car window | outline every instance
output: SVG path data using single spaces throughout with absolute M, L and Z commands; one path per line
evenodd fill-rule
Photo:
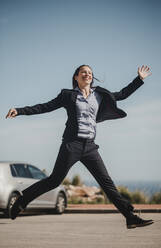
M 32 178 L 32 177 L 29 171 L 28 170 L 28 169 L 26 164 L 12 164 L 11 167 L 11 172 L 13 177 L 19 177 L 28 178 Z
M 13 177 L 17 177 L 17 174 L 15 169 L 13 164 L 12 166 L 11 164 L 10 169 L 11 167 L 11 173 Z
M 35 167 L 31 165 L 28 165 L 28 168 L 31 174 L 34 179 L 42 179 L 47 177 L 42 171 Z

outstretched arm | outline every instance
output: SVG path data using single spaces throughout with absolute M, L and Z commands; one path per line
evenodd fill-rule
M 142 65 L 144 66 L 140 67 L 139 66 L 137 73 L 138 71 L 138 76 L 127 86 L 123 88 L 123 89 L 118 92 L 112 92 L 114 96 L 116 101 L 123 100 L 125 99 L 138 89 L 142 84 L 144 84 L 143 80 L 148 76 L 152 74 L 150 71 L 150 68 L 147 66 Z
M 14 108 L 10 109 L 7 115 L 6 114 L 6 118 L 13 118 L 17 116 L 18 115 L 31 115 L 44 113 L 52 111 L 61 107 L 63 107 L 63 101 L 62 97 L 63 93 L 61 90 L 61 93 L 54 99 L 50 101 L 45 103 L 39 104 L 32 106 L 28 106 L 21 108 Z

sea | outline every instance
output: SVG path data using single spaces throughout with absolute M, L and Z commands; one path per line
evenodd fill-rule
M 157 192 L 161 192 L 161 180 L 159 181 L 115 181 L 115 185 L 118 186 L 124 186 L 128 188 L 130 192 L 138 191 L 136 190 L 143 192 L 146 196 L 150 197 Z M 88 186 L 95 186 L 100 187 L 97 183 L 96 181 L 84 181 L 84 184 Z

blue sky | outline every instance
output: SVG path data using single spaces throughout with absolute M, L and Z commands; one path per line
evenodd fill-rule
M 160 82 L 161 56 L 161 1 L 128 1 L 124 0 L 102 1 L 88 0 L 84 1 L 72 0 L 67 1 L 35 0 L 0 0 L 0 87 L 0 160 L 12 160 L 25 161 L 41 168 L 46 168 L 49 173 L 51 172 L 61 143 L 61 138 L 67 117 L 63 108 L 47 114 L 31 116 L 20 116 L 14 119 L 4 119 L 10 107 L 21 107 L 48 101 L 56 97 L 62 88 L 71 88 L 72 75 L 77 67 L 82 64 L 88 64 L 93 68 L 94 76 L 105 82 L 100 85 L 112 91 L 118 91 L 132 81 L 137 75 L 137 67 L 146 64 L 152 69 L 152 75 L 146 79 L 144 85 L 126 100 L 118 102 L 118 106 L 128 113 L 125 119 L 107 121 L 97 125 L 97 135 L 96 142 L 100 147 L 99 151 L 111 176 L 115 180 L 161 180 L 161 175 L 161 86 Z M 84 180 L 94 180 L 85 167 L 77 162 L 66 176 L 70 178 L 75 174 L 79 174 Z

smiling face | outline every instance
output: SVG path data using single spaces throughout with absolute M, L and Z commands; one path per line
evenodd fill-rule
M 85 87 L 89 85 L 89 87 L 91 83 L 93 78 L 93 74 L 91 68 L 87 66 L 82 66 L 79 70 L 79 71 L 78 75 L 75 76 L 75 80 L 78 82 L 78 86 L 82 88 L 83 87 Z

